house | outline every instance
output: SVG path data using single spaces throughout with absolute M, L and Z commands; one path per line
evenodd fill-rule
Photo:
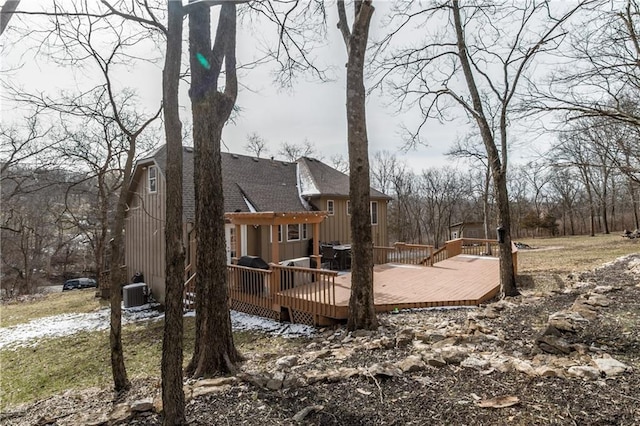
M 226 153 L 222 153 L 223 191 L 225 211 L 229 213 L 247 213 L 247 218 L 256 217 L 256 222 L 243 222 L 242 226 L 228 218 L 225 228 L 227 244 L 227 260 L 230 264 L 234 258 L 246 255 L 258 256 L 269 261 L 275 258 L 283 260 L 309 256 L 314 230 L 320 242 L 351 243 L 349 219 L 349 177 L 316 159 L 304 157 L 295 162 L 290 162 Z M 148 157 L 138 161 L 133 172 L 125 226 L 126 261 L 128 277 L 141 271 L 156 300 L 164 302 L 165 250 L 164 236 L 166 147 L 162 147 Z M 195 205 L 193 179 L 193 148 L 183 146 L 183 229 L 186 252 L 186 266 L 195 263 Z M 387 203 L 391 198 L 371 188 L 372 233 L 375 245 L 387 245 Z M 280 225 L 268 225 L 263 219 L 268 215 L 295 218 L 298 223 L 284 223 Z M 300 217 L 327 216 L 324 221 L 316 217 L 308 224 Z M 319 229 L 311 229 L 316 225 L 311 222 L 319 223 Z
M 475 239 L 485 239 L 484 223 L 480 221 L 481 222 L 470 221 L 472 222 L 460 222 L 452 224 L 449 228 L 450 230 L 450 236 L 451 240 L 460 238 Z M 487 238 L 490 239 L 496 239 L 496 228 L 489 226 Z

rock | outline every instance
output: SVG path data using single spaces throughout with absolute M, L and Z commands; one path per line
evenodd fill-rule
M 227 391 L 232 387 L 229 385 L 219 385 L 221 386 L 199 387 L 193 387 L 192 398 L 196 398 L 201 396 L 208 395 L 216 393 L 222 393 Z
M 132 414 L 129 405 L 125 403 L 120 403 L 122 404 L 117 404 L 109 414 L 108 418 L 110 424 L 115 424 L 122 423 L 127 421 L 131 418 Z
M 441 358 L 432 354 L 427 354 L 429 355 L 423 355 L 423 359 L 427 365 L 438 368 L 446 366 L 447 363 Z
M 598 307 L 608 307 L 611 303 L 609 299 L 605 296 L 601 294 L 593 293 L 588 293 L 582 296 L 585 304 L 593 306 Z
M 314 406 L 309 406 L 299 411 L 293 416 L 293 420 L 297 423 L 299 423 L 303 422 L 306 417 L 312 412 L 315 412 L 320 411 L 324 409 L 324 406 L 320 405 L 312 405 Z
M 341 343 L 343 344 L 347 344 L 351 342 L 356 341 L 354 340 L 356 339 L 349 335 L 348 335 L 342 339 Z
M 221 377 L 208 379 L 204 379 L 196 381 L 193 385 L 194 388 L 201 387 L 213 387 L 232 384 L 236 383 L 237 379 L 232 376 L 230 377 Z
M 360 374 L 360 372 L 357 368 L 341 367 L 337 369 L 330 371 L 327 375 L 325 379 L 329 382 L 338 382 Z
M 437 349 L 454 346 L 458 344 L 460 342 L 460 338 L 458 337 L 450 337 L 436 342 L 432 344 L 432 349 Z
M 130 408 L 132 412 L 138 413 L 142 412 L 153 411 L 154 407 L 153 400 L 152 398 L 146 398 L 144 399 L 135 401 L 131 404 Z
M 310 370 L 305 372 L 304 371 L 304 376 L 308 384 L 311 384 L 319 382 L 325 380 L 327 376 L 327 374 L 322 372 L 318 370 Z
M 97 419 L 91 420 L 85 419 L 81 419 L 75 423 L 79 424 L 82 424 L 86 426 L 105 426 L 109 424 L 109 420 L 105 415 L 101 415 L 101 417 Z
M 540 349 L 547 353 L 562 355 L 565 354 L 569 354 L 571 351 L 571 347 L 567 341 L 560 337 L 549 335 L 545 336 L 542 336 L 537 339 L 536 343 Z
M 276 368 L 281 370 L 284 369 L 288 369 L 298 364 L 299 358 L 297 355 L 289 355 L 280 358 L 275 362 Z
M 498 356 L 490 359 L 491 368 L 498 371 L 502 373 L 512 372 L 514 369 L 511 358 L 504 356 Z
M 535 369 L 535 374 L 539 376 L 546 377 L 561 377 L 561 375 L 560 371 L 551 367 L 547 366 L 540 366 Z
M 600 378 L 601 374 L 599 369 L 589 366 L 572 366 L 567 370 L 567 374 L 569 377 L 582 378 L 588 380 L 596 380 Z
M 585 328 L 583 327 L 590 321 L 585 318 L 578 312 L 564 311 L 560 311 L 554 313 L 549 316 L 548 324 L 558 330 L 572 332 L 580 331 Z
M 613 358 L 609 357 L 603 358 L 596 358 L 592 361 L 597 365 L 598 369 L 608 377 L 613 377 L 623 373 L 631 369 L 629 366 Z
M 558 337 L 562 336 L 562 332 L 555 327 L 551 325 L 547 325 L 547 326 L 543 332 L 542 331 L 542 336 L 547 336 L 547 335 L 551 336 L 555 336 Z
M 266 384 L 267 389 L 273 390 L 277 390 L 281 389 L 285 378 L 285 374 L 284 373 L 280 371 L 276 371 L 273 376 Z
M 371 366 L 366 370 L 368 375 L 376 376 L 399 377 L 403 375 L 402 370 L 398 367 L 390 363 L 386 362 L 381 364 L 376 363 Z
M 288 374 L 285 378 L 283 382 L 282 387 L 284 389 L 288 389 L 302 387 L 306 385 L 306 383 L 303 378 L 300 377 L 294 374 Z
M 161 413 L 163 410 L 163 406 L 162 395 L 157 395 L 154 399 L 153 406 L 154 404 L 154 411 L 157 413 Z
M 480 358 L 476 356 L 472 355 L 463 360 L 460 364 L 462 367 L 475 369 L 478 370 L 488 370 L 491 366 L 491 362 L 483 358 Z
M 411 355 L 396 364 L 404 373 L 408 373 L 425 370 L 427 366 L 420 356 L 415 355 Z
M 337 360 L 344 360 L 352 356 L 354 352 L 354 348 L 340 347 L 335 349 L 331 350 L 331 356 Z
M 404 347 L 410 344 L 413 340 L 415 336 L 415 331 L 410 328 L 406 328 L 397 333 L 395 340 L 395 347 Z
M 513 368 L 517 371 L 521 372 L 529 376 L 535 376 L 537 375 L 536 371 L 531 364 L 527 361 L 514 358 L 512 361 Z
M 466 357 L 467 359 L 468 354 L 467 350 L 457 347 L 450 347 L 452 348 L 447 348 L 440 351 L 440 355 L 447 364 L 456 365 L 460 364 Z
M 596 286 L 593 290 L 594 293 L 605 294 L 603 293 L 608 293 L 614 291 L 614 287 L 612 286 L 598 285 L 600 286 Z
M 576 312 L 585 318 L 591 320 L 595 319 L 597 315 L 597 312 L 594 306 L 587 304 L 584 299 L 578 298 L 571 307 L 570 311 Z
M 371 337 L 375 335 L 375 332 L 370 330 L 366 330 L 360 329 L 352 332 L 352 335 L 354 338 Z

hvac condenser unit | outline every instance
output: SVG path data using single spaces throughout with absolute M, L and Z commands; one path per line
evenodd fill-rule
M 147 288 L 145 283 L 136 283 L 134 284 L 130 284 L 123 287 L 123 297 L 124 307 L 127 308 L 139 306 L 144 305 L 146 301 Z

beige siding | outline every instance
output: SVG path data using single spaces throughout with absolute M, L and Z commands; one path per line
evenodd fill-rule
M 312 228 L 309 224 L 307 239 L 303 239 L 299 241 L 286 241 L 287 237 L 286 230 L 284 231 L 283 242 L 279 243 L 279 259 L 281 260 L 292 259 L 307 256 L 308 254 L 308 247 L 309 241 L 312 237 Z M 261 257 L 269 263 L 272 261 L 272 251 L 270 233 L 270 226 L 261 226 L 258 228 L 260 231 L 260 251 L 257 255 Z
M 320 227 L 320 238 L 321 242 L 329 242 L 338 241 L 341 243 L 351 243 L 350 215 L 347 214 L 347 198 L 323 197 L 311 201 L 320 210 L 327 210 L 327 200 L 333 200 L 334 204 L 334 214 L 327 217 Z M 373 200 L 378 202 L 378 223 L 372 226 L 372 233 L 374 245 L 380 246 L 384 246 L 388 245 L 387 210 L 387 200 Z
M 149 193 L 147 176 L 148 168 L 141 170 L 139 181 L 134 186 L 134 194 L 131 200 L 125 223 L 125 237 L 127 273 L 129 278 L 136 272 L 142 272 L 148 285 L 156 299 L 163 303 L 165 290 L 165 267 L 164 263 L 165 255 L 164 227 L 165 215 L 165 182 L 158 172 L 157 193 Z

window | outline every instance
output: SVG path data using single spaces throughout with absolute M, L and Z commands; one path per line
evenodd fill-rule
M 370 204 L 371 219 L 371 223 L 374 225 L 378 224 L 378 204 L 376 201 L 372 201 Z
M 282 231 L 282 225 L 278 225 L 278 242 L 283 242 Z M 270 232 L 269 230 L 270 239 L 270 243 L 273 242 L 272 235 L 272 226 L 270 226 Z
M 148 189 L 149 193 L 156 193 L 157 191 L 157 171 L 156 166 L 149 166 L 148 171 Z
M 307 238 L 308 240 L 308 224 L 302 224 L 302 239 L 306 240 Z
M 287 227 L 287 241 L 299 241 L 300 239 L 300 225 L 298 224 L 288 224 Z
M 330 216 L 333 216 L 335 211 L 334 208 L 334 201 L 332 200 L 327 200 L 327 210 Z
M 346 207 L 347 215 L 351 215 L 351 207 L 349 199 L 346 204 Z

